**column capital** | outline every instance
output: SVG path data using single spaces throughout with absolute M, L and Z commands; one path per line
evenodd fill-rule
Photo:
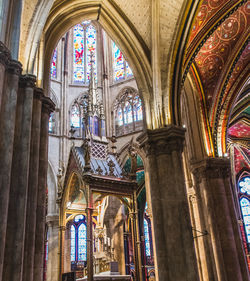
M 42 112 L 47 113 L 48 115 L 55 110 L 55 105 L 53 101 L 48 97 L 42 96 Z
M 14 60 L 10 60 L 8 64 L 8 65 L 7 69 L 9 73 L 14 74 L 20 76 L 22 71 L 22 64 L 18 61 Z
M 11 57 L 10 52 L 6 46 L 0 41 L 0 63 L 4 65 L 5 67 L 7 66 L 9 62 Z
M 46 223 L 49 224 L 47 225 L 52 227 L 55 226 L 59 226 L 59 215 L 47 215 L 46 218 Z
M 35 76 L 31 74 L 24 74 L 26 75 L 21 75 L 19 83 L 21 88 L 34 88 L 36 83 L 36 76 Z
M 143 148 L 147 156 L 150 155 L 154 155 L 169 154 L 173 151 L 181 151 L 182 153 L 183 147 L 183 143 L 185 139 L 185 129 L 179 126 L 171 125 L 167 125 L 166 127 L 158 129 L 152 130 L 147 130 L 137 137 L 137 141 L 139 142 L 141 148 Z
M 195 179 L 198 183 L 201 182 L 202 178 L 225 178 L 229 177 L 230 173 L 230 160 L 227 158 L 217 157 L 215 158 L 209 157 L 199 161 L 195 161 L 190 163 L 191 169 L 192 172 L 195 178 Z
M 35 87 L 34 90 L 34 98 L 40 100 L 41 100 L 44 95 L 44 89 L 37 87 Z

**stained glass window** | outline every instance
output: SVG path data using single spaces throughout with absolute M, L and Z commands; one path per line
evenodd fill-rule
M 134 121 L 139 121 L 143 119 L 142 105 L 141 98 L 140 100 L 139 96 L 136 96 L 134 99 Z
M 84 216 L 82 215 L 77 215 L 74 220 L 75 222 L 79 222 L 79 221 L 84 219 Z
M 246 194 L 250 195 L 250 177 L 248 176 L 246 177 L 245 177 L 241 179 L 240 180 L 239 182 L 240 192 L 244 193 L 248 193 Z
M 51 65 L 51 78 L 52 78 L 56 79 L 57 77 L 57 49 L 55 49 L 53 53 Z
M 93 54 L 93 59 L 94 63 L 93 64 L 95 73 L 96 75 L 97 63 L 97 59 L 96 48 L 97 44 L 96 37 L 96 31 L 95 27 L 91 23 L 91 21 L 85 21 L 79 24 L 74 27 L 74 59 L 73 63 L 74 67 L 74 81 L 77 82 L 88 83 L 89 79 L 91 67 L 90 58 L 91 51 Z
M 74 27 L 74 62 L 73 60 L 74 81 L 83 82 L 84 82 L 84 48 L 84 30 L 82 25 L 80 24 L 79 24 Z
M 148 221 L 144 218 L 144 232 L 145 242 L 145 246 L 146 256 L 151 256 L 150 247 L 149 229 L 148 225 Z
M 52 115 L 51 113 L 49 120 L 49 133 L 52 133 L 53 131 L 53 126 L 52 119 Z
M 73 225 L 71 225 L 71 261 L 75 261 L 76 259 L 76 234 L 75 226 Z
M 248 243 L 250 243 L 250 203 L 248 199 L 244 197 L 240 199 L 240 204 L 243 217 L 244 224 L 247 238 Z
M 78 230 L 78 261 L 86 261 L 87 259 L 87 231 L 86 226 L 83 222 L 79 227 Z
M 128 124 L 133 122 L 132 111 L 132 107 L 130 103 L 130 102 L 127 101 L 125 104 L 124 111 L 124 124 Z
M 74 126 L 74 128 L 79 128 L 80 126 L 80 111 L 78 106 L 77 105 L 73 105 L 71 111 L 71 126 Z
M 117 123 L 119 126 L 123 125 L 123 116 L 121 107 L 120 106 L 117 110 Z
M 87 80 L 88 82 L 90 78 L 91 64 L 91 51 L 93 55 L 93 61 L 94 61 L 93 65 L 95 74 L 96 74 L 96 32 L 95 28 L 91 25 L 89 25 L 86 30 L 86 38 L 87 56 Z
M 114 42 L 112 42 L 113 54 L 113 77 L 114 81 L 117 81 L 131 77 L 133 74 L 132 70 L 129 66 L 122 53 Z

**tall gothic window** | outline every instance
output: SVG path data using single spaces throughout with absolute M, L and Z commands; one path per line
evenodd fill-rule
M 118 81 L 123 80 L 127 78 L 132 77 L 133 75 L 132 71 L 124 57 L 122 53 L 114 42 L 112 42 L 113 56 L 113 77 L 114 81 Z
M 75 263 L 78 262 L 83 262 L 87 260 L 87 229 L 86 225 L 85 216 L 81 215 L 77 215 L 72 223 L 70 230 L 71 238 L 71 262 Z
M 151 222 L 148 212 L 148 208 L 147 201 L 145 205 L 145 206 L 143 226 L 144 226 L 144 236 L 145 250 L 146 264 L 148 265 L 152 265 L 153 263 L 153 252 L 152 239 Z
M 97 44 L 96 35 L 96 31 L 95 27 L 91 23 L 91 21 L 85 21 L 80 24 L 76 25 L 73 30 L 74 37 L 73 42 L 74 40 L 73 55 L 73 81 L 75 82 L 88 83 L 90 76 L 90 55 L 92 51 L 93 57 L 94 63 L 93 65 L 95 73 L 97 68 L 96 61 L 97 55 L 96 48 Z
M 80 128 L 80 108 L 78 104 L 76 103 L 74 103 L 71 110 L 71 126 L 73 126 L 75 128 Z
M 240 204 L 243 222 L 244 223 L 244 227 L 247 243 L 250 244 L 250 176 L 248 175 L 240 178 L 240 180 L 238 181 L 240 200 Z
M 145 248 L 146 256 L 151 256 L 150 245 L 149 229 L 148 222 L 146 218 L 144 218 L 144 230 L 145 244 Z
M 127 88 L 123 90 L 121 95 L 116 99 L 114 108 L 115 122 L 115 130 L 116 136 L 120 136 L 126 134 L 137 131 L 142 130 L 143 126 L 143 115 L 142 102 L 136 91 L 131 88 Z
M 55 112 L 53 112 L 50 114 L 49 123 L 49 133 L 54 134 L 56 133 L 56 121 Z
M 56 79 L 57 77 L 57 48 L 56 48 L 53 53 L 51 64 L 51 78 Z

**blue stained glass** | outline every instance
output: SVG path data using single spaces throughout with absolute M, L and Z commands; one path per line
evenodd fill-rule
M 99 136 L 99 120 L 97 116 L 94 116 L 94 135 Z
M 146 256 L 151 256 L 150 247 L 149 229 L 147 220 L 144 217 L 144 232 L 145 242 L 145 246 Z
M 55 78 L 53 79 L 57 78 L 57 49 L 55 49 L 53 53 L 51 65 L 51 78 Z
M 73 224 L 71 227 L 71 261 L 75 261 L 76 259 L 76 254 L 75 241 L 76 243 L 75 236 L 76 234 L 75 227 Z
M 73 124 L 74 128 L 79 128 L 80 126 L 80 114 L 79 107 L 77 105 L 73 105 L 72 107 L 71 114 L 71 127 Z
M 83 223 L 79 226 L 78 231 L 78 261 L 86 261 L 87 259 L 87 229 L 85 224 Z
M 79 24 L 74 27 L 74 59 L 73 63 L 74 81 L 83 82 L 84 82 L 84 30 L 82 26 L 82 25 Z
M 247 237 L 247 240 L 249 244 L 250 242 L 250 204 L 249 200 L 243 197 L 243 198 L 240 199 L 241 210 L 242 212 L 244 224 Z
M 126 63 L 126 71 L 127 77 L 129 77 L 133 76 L 133 74 L 132 70 L 129 66 L 127 62 Z
M 248 176 L 246 177 L 245 177 L 241 179 L 240 180 L 239 182 L 240 192 L 244 193 L 248 193 L 246 194 L 250 195 L 250 177 Z
M 134 100 L 134 121 L 139 121 L 143 119 L 142 104 L 141 100 L 137 95 Z
M 84 219 L 84 216 L 82 215 L 77 215 L 74 220 L 75 222 L 79 222 L 79 221 Z
M 124 125 L 123 124 L 123 116 L 121 107 L 120 106 L 117 110 L 117 124 L 120 126 Z
M 87 53 L 87 81 L 89 81 L 91 68 L 91 61 L 90 63 L 91 58 L 90 55 L 92 51 L 93 55 L 93 66 L 95 74 L 96 74 L 96 29 L 91 25 L 89 25 L 86 30 L 86 35 Z
M 132 112 L 132 108 L 131 104 L 127 101 L 125 104 L 124 111 L 124 124 L 129 124 L 133 122 Z
M 125 78 L 124 63 L 124 58 L 122 53 L 113 41 L 113 62 L 114 76 L 114 80 L 117 81 Z
M 53 131 L 53 124 L 52 115 L 51 113 L 49 120 L 49 133 L 52 133 Z

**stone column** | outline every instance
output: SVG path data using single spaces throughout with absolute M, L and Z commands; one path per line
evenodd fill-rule
M 9 202 L 7 227 L 6 236 L 6 241 L 4 257 L 3 280 L 23 280 L 22 277 L 25 229 L 26 219 L 26 207 L 28 187 L 30 151 L 31 139 L 31 125 L 32 121 L 33 99 L 36 77 L 32 75 L 26 75 L 21 77 L 20 81 L 20 85 L 17 102 L 16 118 L 14 142 L 12 166 L 11 171 L 11 178 Z
M 71 237 L 70 226 L 68 223 L 66 226 L 64 242 L 64 273 L 72 271 L 71 270 Z
M 192 170 L 196 183 L 197 194 L 200 194 L 201 206 L 205 223 L 206 230 L 208 231 L 210 248 L 213 257 L 216 280 L 223 281 L 242 281 L 249 280 L 249 271 L 248 271 L 246 259 L 243 253 L 243 246 L 240 237 L 240 230 L 237 221 L 236 213 L 230 181 L 230 163 L 228 159 L 222 158 L 208 158 L 192 164 Z
M 44 253 L 45 233 L 45 225 L 46 217 L 45 219 L 46 209 L 46 199 L 47 179 L 48 157 L 48 125 L 50 113 L 54 110 L 54 104 L 49 97 L 43 97 L 42 100 L 41 125 L 40 134 L 40 140 L 39 163 L 39 174 L 38 185 L 37 198 L 36 221 L 35 248 L 34 263 L 34 268 L 33 281 L 39 281 L 43 280 Z
M 9 51 L 4 44 L 0 41 L 0 109 L 1 107 L 1 102 L 3 89 L 5 74 L 6 69 L 8 65 L 10 59 L 10 55 Z
M 47 271 L 47 275 L 46 273 L 47 278 L 46 281 L 58 281 L 58 275 L 59 267 L 58 269 L 59 260 L 58 262 L 59 256 L 58 254 L 59 250 L 59 216 L 57 215 L 51 215 L 46 217 L 46 219 L 48 227 L 48 254 Z
M 24 252 L 23 275 L 23 280 L 28 281 L 33 281 L 33 269 L 34 261 L 35 241 L 36 219 L 37 194 L 38 186 L 39 164 L 40 135 L 41 121 L 41 100 L 43 93 L 42 89 L 35 88 L 34 93 L 33 107 L 32 120 L 32 125 L 30 155 L 29 180 L 28 188 L 27 207 L 26 218 L 25 241 Z
M 94 281 L 93 274 L 94 274 L 93 271 L 93 224 L 92 220 L 93 208 L 93 203 L 92 192 L 88 186 L 87 189 L 87 195 L 88 207 L 86 208 L 87 218 L 87 273 L 88 281 Z
M 174 280 L 183 281 L 193 281 L 198 280 L 198 273 L 189 211 L 182 164 L 182 154 L 185 129 L 179 127 L 171 125 L 163 128 L 154 130 L 148 130 L 142 134 L 137 139 L 146 152 L 147 160 L 145 167 L 145 173 L 149 181 L 153 221 L 152 219 L 155 242 L 155 261 L 157 264 L 158 277 L 160 281 L 170 281 Z
M 1 281 L 3 264 L 7 222 L 8 216 L 8 208 L 10 187 L 11 171 L 13 149 L 14 137 L 15 124 L 16 108 L 18 85 L 19 77 L 21 73 L 22 68 L 20 63 L 16 61 L 10 61 L 10 64 L 8 65 L 4 80 L 4 90 L 2 94 L 0 113 L 0 160 L 1 158 L 0 165 L 0 222 L 1 220 L 0 229 L 0 279 Z

